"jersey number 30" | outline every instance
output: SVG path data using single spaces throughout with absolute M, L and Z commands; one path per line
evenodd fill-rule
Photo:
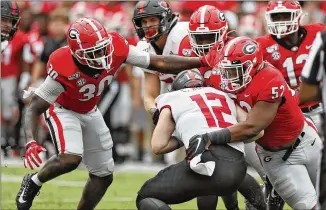
M 214 112 L 212 113 L 210 109 L 201 94 L 194 95 L 189 97 L 195 102 L 196 102 L 204 116 L 209 127 L 217 127 L 224 128 L 228 127 L 232 125 L 232 123 L 227 122 L 226 123 L 222 114 L 223 113 L 230 115 L 231 115 L 231 110 L 230 110 L 226 100 L 225 96 L 216 94 L 217 93 L 206 93 L 205 95 L 208 101 L 213 100 L 219 100 L 221 104 L 221 106 L 211 106 L 211 110 Z M 214 118 L 213 113 L 215 116 L 215 118 Z
M 99 82 L 97 93 L 96 92 L 96 85 L 92 84 L 88 84 L 83 86 L 79 91 L 81 93 L 83 93 L 84 99 L 78 99 L 82 101 L 87 101 L 91 99 L 95 96 L 100 96 L 105 88 L 110 84 L 113 78 L 113 76 L 111 75 L 109 75 L 105 77 Z

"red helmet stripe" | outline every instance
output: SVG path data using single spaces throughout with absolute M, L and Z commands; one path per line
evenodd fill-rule
M 193 81 L 195 80 L 195 76 L 193 72 L 190 70 L 188 71 L 190 79 Z
M 226 48 L 224 52 L 225 52 L 224 55 L 224 57 L 227 57 L 229 55 L 229 51 L 231 47 L 232 47 L 234 43 L 240 39 L 244 38 L 242 37 L 239 37 L 235 38 L 229 41 L 225 47 Z
M 82 20 L 86 21 L 93 29 L 96 33 L 98 37 L 99 40 L 102 40 L 103 38 L 99 30 L 93 22 L 87 18 L 82 18 Z
M 145 1 L 141 1 L 139 5 L 139 12 L 141 15 L 144 11 Z
M 12 9 L 12 13 L 13 15 L 17 15 L 17 9 L 16 4 L 13 0 L 11 3 Z
M 200 27 L 205 27 L 205 23 L 204 25 L 205 21 L 205 16 L 207 8 L 209 5 L 206 5 L 202 7 L 200 17 Z

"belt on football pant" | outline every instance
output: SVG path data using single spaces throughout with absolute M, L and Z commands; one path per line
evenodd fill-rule
M 301 142 L 301 139 L 304 137 L 305 133 L 306 132 L 301 132 L 301 134 L 300 134 L 292 145 L 288 145 L 283 147 L 272 148 L 268 148 L 261 145 L 259 146 L 261 147 L 265 150 L 271 152 L 276 152 L 284 150 L 286 150 L 286 152 L 282 158 L 285 162 L 287 160 L 292 153 L 298 146 Z
M 315 105 L 303 108 L 301 108 L 301 109 L 303 113 L 307 113 L 313 111 L 315 109 L 319 108 L 320 104 L 317 104 Z
M 301 132 L 300 136 L 298 136 L 298 137 L 292 146 L 289 147 L 286 151 L 286 152 L 282 158 L 284 162 L 285 161 L 286 161 L 295 149 L 297 148 L 301 141 L 300 137 L 303 138 L 305 134 L 305 132 Z

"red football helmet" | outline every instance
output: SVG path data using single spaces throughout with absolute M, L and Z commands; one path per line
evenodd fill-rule
M 302 15 L 302 10 L 301 6 L 298 1 L 291 1 L 288 0 L 284 1 L 270 1 L 267 6 L 265 16 L 267 24 L 267 28 L 269 33 L 276 36 L 280 39 L 283 36 L 294 33 L 294 32 L 298 31 L 299 27 L 300 20 Z
M 67 32 L 67 38 L 69 47 L 71 52 L 74 56 L 81 64 L 86 65 L 92 68 L 97 69 L 103 69 L 110 70 L 111 66 L 114 49 L 112 41 L 112 37 L 108 34 L 104 26 L 94 19 L 90 18 L 80 18 L 71 24 Z
M 220 48 L 222 48 L 227 36 L 228 24 L 225 17 L 224 13 L 223 13 L 215 7 L 208 5 L 204 5 L 195 11 L 190 18 L 189 25 L 189 37 L 192 48 L 195 54 L 199 56 L 204 54 L 208 52 L 216 43 L 219 43 Z
M 257 70 L 262 66 L 263 62 L 263 54 L 260 50 L 259 44 L 251 38 L 247 37 L 238 37 L 233 39 L 226 44 L 222 50 L 219 55 L 218 71 L 220 72 L 222 81 L 221 88 L 228 92 L 238 92 L 243 91 L 246 87 L 251 81 L 253 76 L 256 74 Z

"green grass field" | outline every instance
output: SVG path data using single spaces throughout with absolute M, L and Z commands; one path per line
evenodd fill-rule
M 87 179 L 88 174 L 85 169 L 78 169 L 71 173 L 60 177 L 55 180 L 48 183 L 43 186 L 39 195 L 35 199 L 32 209 L 45 209 L 50 210 L 59 209 L 75 209 L 79 201 L 82 192 L 83 186 Z M 136 209 L 135 200 L 137 193 L 143 183 L 154 175 L 153 173 L 124 173 L 120 172 L 114 174 L 114 181 L 104 197 L 96 209 L 104 209 L 108 210 L 115 209 L 123 210 L 132 209 Z M 30 173 L 30 170 L 22 168 L 12 167 L 1 167 L 1 201 L 2 209 L 16 209 L 15 202 L 15 197 L 20 186 L 20 183 L 25 173 Z M 196 201 L 194 200 L 178 205 L 173 205 L 171 209 L 196 209 Z M 241 209 L 244 209 L 244 205 L 242 196 L 238 195 Z M 222 199 L 220 199 L 218 209 L 225 209 L 223 203 Z

